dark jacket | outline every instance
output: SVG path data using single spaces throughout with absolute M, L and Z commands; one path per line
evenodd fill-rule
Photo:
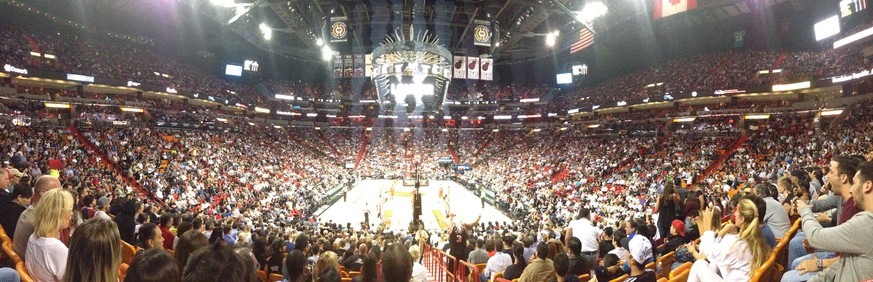
M 123 241 L 131 245 L 136 245 L 135 233 L 135 229 L 136 223 L 133 215 L 124 213 L 118 215 L 115 219 L 115 223 L 117 224 L 120 236 Z

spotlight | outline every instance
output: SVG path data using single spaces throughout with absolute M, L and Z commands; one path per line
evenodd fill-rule
M 265 40 L 270 40 L 272 36 L 272 28 L 271 28 L 267 25 L 265 23 L 261 23 L 259 26 L 259 28 L 263 34 Z
M 333 53 L 332 49 L 329 46 L 325 45 L 322 49 L 322 59 L 326 61 L 330 61 L 332 57 Z
M 324 43 L 323 39 L 319 38 L 316 41 L 316 45 L 320 47 L 324 45 Z
M 546 36 L 545 42 L 546 46 L 551 47 L 553 47 L 554 46 L 556 42 L 557 36 L 555 33 L 548 33 Z
M 604 3 L 600 2 L 594 2 L 588 4 L 583 8 L 581 12 L 578 12 L 576 17 L 578 21 L 585 23 L 590 23 L 595 19 L 606 14 L 608 9 Z

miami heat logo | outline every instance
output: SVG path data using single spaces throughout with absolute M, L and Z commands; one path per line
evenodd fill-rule
M 474 32 L 475 39 L 479 42 L 487 42 L 490 38 L 491 35 L 488 27 L 484 25 L 479 25 L 475 27 Z
M 340 39 L 344 39 L 347 34 L 347 26 L 345 22 L 334 22 L 331 27 L 331 34 L 333 38 Z

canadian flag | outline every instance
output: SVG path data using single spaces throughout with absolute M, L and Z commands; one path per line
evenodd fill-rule
M 697 0 L 654 0 L 654 9 L 653 18 L 656 19 L 669 16 L 683 12 L 693 9 L 697 7 Z

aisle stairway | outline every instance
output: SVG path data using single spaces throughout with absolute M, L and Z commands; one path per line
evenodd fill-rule
M 492 143 L 493 139 L 489 139 L 479 147 L 473 155 L 472 158 L 475 158 L 482 152 Z
M 163 206 L 164 205 L 163 201 L 154 197 L 151 193 L 135 180 L 129 177 L 125 177 L 123 172 L 119 166 L 108 158 L 102 150 L 81 134 L 81 133 L 74 125 L 69 125 L 68 128 L 75 138 L 91 153 L 100 157 L 102 163 L 106 165 L 114 172 L 116 177 L 120 177 L 125 183 L 133 189 L 134 193 L 136 193 L 138 198 L 144 198 L 146 197 L 158 203 Z
M 366 152 L 366 151 L 369 141 L 367 134 L 368 131 L 364 130 L 365 131 L 361 131 L 361 135 L 360 137 L 361 143 L 361 147 L 358 153 L 355 163 L 354 167 L 356 170 L 359 166 Z
M 448 144 L 447 146 L 450 153 L 455 164 L 456 163 L 460 163 L 460 160 L 456 152 L 451 144 Z
M 718 159 L 709 165 L 705 170 L 703 174 L 699 175 L 697 181 L 702 181 L 722 166 L 723 163 L 744 144 L 750 137 L 748 136 L 741 136 L 735 141 L 733 145 L 727 149 L 724 153 L 720 155 Z
M 340 153 L 333 145 L 323 132 L 322 130 L 316 130 L 318 137 L 324 142 L 334 155 L 336 159 L 342 159 L 345 157 L 340 155 Z

